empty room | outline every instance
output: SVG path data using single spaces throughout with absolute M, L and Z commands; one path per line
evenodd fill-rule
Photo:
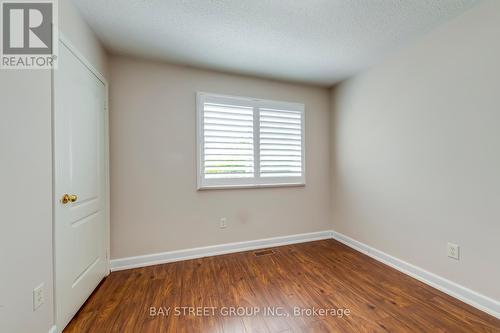
M 161 333 L 444 332 L 500 332 L 500 0 L 0 0 L 0 195 L 0 333 Z

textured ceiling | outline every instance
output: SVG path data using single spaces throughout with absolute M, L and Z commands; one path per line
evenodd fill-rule
M 205 68 L 272 78 L 326 85 L 331 85 L 354 74 L 380 61 L 384 56 L 427 32 L 441 23 L 466 10 L 482 0 L 182 0 L 72 0 L 104 44 L 112 53 L 127 54 Z

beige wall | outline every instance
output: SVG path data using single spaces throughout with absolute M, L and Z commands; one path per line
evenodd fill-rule
M 0 332 L 47 332 L 53 324 L 52 269 L 52 220 L 51 105 L 50 72 L 45 70 L 0 70 L 1 117 L 0 126 L 0 295 Z M 32 309 L 32 290 L 41 283 L 45 283 L 45 303 L 35 313 Z
M 225 74 L 114 56 L 110 61 L 111 75 L 110 97 L 111 105 L 111 251 L 112 258 L 119 258 L 217 244 L 330 229 L 329 205 L 330 201 L 329 168 L 329 91 L 325 89 Z M 196 191 L 195 91 L 201 91 L 306 103 L 306 143 L 307 187 L 285 188 Z M 228 229 L 219 229 L 220 217 L 227 217 Z
M 33 333 L 48 332 L 54 323 L 52 243 L 52 175 L 51 120 L 51 72 L 46 70 L 0 70 L 0 200 L 0 332 Z M 59 5 L 59 16 L 60 29 L 65 36 L 95 66 L 106 75 L 107 71 L 106 55 L 97 40 L 68 0 L 60 0 Z M 45 303 L 35 311 L 32 310 L 32 290 L 42 283 L 45 287 Z
M 333 92 L 332 159 L 333 194 L 332 199 L 334 229 L 364 243 L 500 301 L 500 266 L 498 256 L 500 250 L 500 1 L 487 1 L 481 5 L 439 28 L 414 45 L 400 52 L 381 65 L 364 74 L 339 85 Z M 446 245 L 448 241 L 460 244 L 462 253 L 460 262 L 446 257 Z

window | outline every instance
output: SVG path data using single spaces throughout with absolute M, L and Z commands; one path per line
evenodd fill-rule
M 198 188 L 255 187 L 305 185 L 304 134 L 304 105 L 300 104 L 239 97 L 234 97 L 202 93 L 197 93 L 197 135 L 198 157 Z

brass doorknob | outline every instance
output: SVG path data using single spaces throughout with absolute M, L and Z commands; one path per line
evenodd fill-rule
M 61 203 L 63 204 L 67 204 L 69 202 L 76 202 L 78 198 L 77 195 L 74 195 L 64 194 L 62 198 L 61 199 Z

